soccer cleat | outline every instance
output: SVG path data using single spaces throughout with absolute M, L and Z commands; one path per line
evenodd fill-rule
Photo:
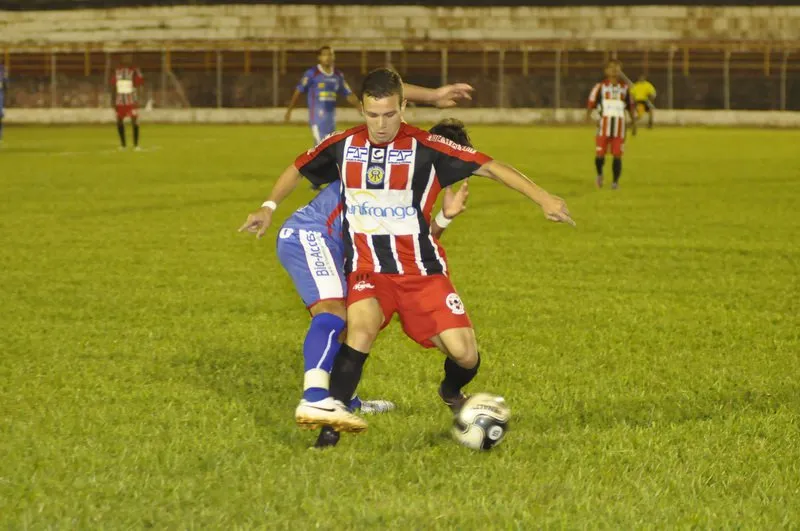
M 596 184 L 597 188 L 602 188 L 603 186 L 603 177 L 602 175 L 598 175 L 596 178 Z
M 462 391 L 458 396 L 453 397 L 445 397 L 440 386 L 438 393 L 440 397 L 444 404 L 448 406 L 454 414 L 458 414 L 462 407 L 469 397 L 470 396 L 463 393 Z
M 611 186 L 611 189 L 614 190 L 618 189 L 618 185 L 619 186 L 617 182 L 613 182 Z
M 359 410 L 363 414 L 379 414 L 388 412 L 393 410 L 396 408 L 396 404 L 387 400 L 362 400 Z
M 340 433 L 335 430 L 330 426 L 323 426 L 321 431 L 313 447 L 313 448 L 317 449 L 330 447 L 334 447 L 339 441 L 340 437 Z
M 295 412 L 295 419 L 298 427 L 305 429 L 316 429 L 327 424 L 337 431 L 358 433 L 367 430 L 367 422 L 363 419 L 349 411 L 347 407 L 341 402 L 328 397 L 320 401 L 312 402 L 302 399 Z
M 136 146 L 135 148 L 134 146 L 134 151 L 140 152 L 141 150 L 142 152 L 142 148 L 138 146 Z

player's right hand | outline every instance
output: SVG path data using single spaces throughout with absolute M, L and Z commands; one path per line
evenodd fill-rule
M 568 209 L 564 200 L 556 196 L 550 195 L 549 199 L 545 202 L 541 206 L 546 218 L 551 221 L 566 223 L 575 226 L 576 224 L 571 217 Z
M 273 210 L 267 207 L 263 207 L 258 210 L 248 215 L 246 222 L 239 228 L 238 232 L 242 232 L 246 231 L 251 233 L 255 233 L 257 238 L 259 239 L 263 237 L 270 225 L 272 220 Z

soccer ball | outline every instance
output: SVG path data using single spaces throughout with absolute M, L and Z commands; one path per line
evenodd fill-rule
M 461 409 L 455 417 L 452 432 L 454 438 L 461 444 L 474 450 L 488 450 L 501 443 L 508 428 L 508 422 L 510 415 L 510 410 L 505 401 L 502 397 L 486 393 L 478 393 L 468 398 Z

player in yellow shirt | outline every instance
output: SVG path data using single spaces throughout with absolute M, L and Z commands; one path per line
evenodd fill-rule
M 645 112 L 648 113 L 648 128 L 653 128 L 654 112 L 654 107 L 653 103 L 657 93 L 655 87 L 646 78 L 643 73 L 638 79 L 631 89 L 631 94 L 635 102 L 637 110 L 637 116 L 641 117 Z

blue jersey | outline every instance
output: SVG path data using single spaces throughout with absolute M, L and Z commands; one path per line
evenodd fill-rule
M 312 124 L 334 120 L 338 95 L 349 96 L 352 92 L 341 71 L 334 69 L 331 75 L 324 73 L 320 67 L 316 66 L 307 70 L 297 86 L 297 90 L 302 93 L 307 93 L 310 123 Z
M 311 202 L 295 211 L 283 224 L 282 228 L 319 232 L 333 239 L 341 246 L 342 242 L 341 232 L 342 228 L 342 213 L 340 181 L 336 181 L 317 194 Z

